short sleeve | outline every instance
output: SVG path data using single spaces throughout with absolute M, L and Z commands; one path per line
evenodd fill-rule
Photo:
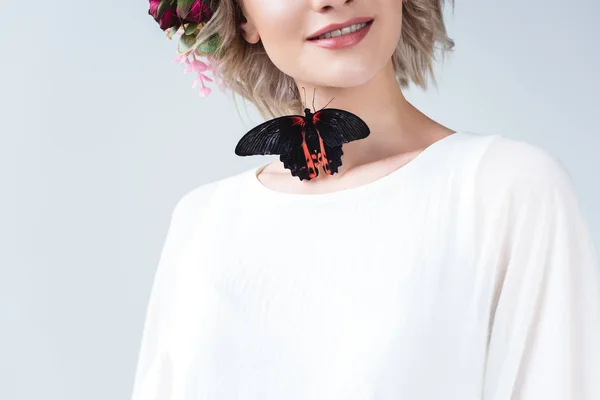
M 506 200 L 505 225 L 508 237 L 504 242 L 505 264 L 498 283 L 499 289 L 490 329 L 484 383 L 483 400 L 600 400 L 600 268 L 589 229 L 580 208 L 573 182 L 563 165 L 547 151 L 522 142 L 501 139 L 488 154 L 487 167 L 504 165 L 504 169 L 514 171 L 503 195 Z M 486 185 L 495 185 L 491 180 Z M 500 178 L 499 170 L 494 174 Z
M 178 261 L 186 244 L 193 236 L 192 231 L 202 225 L 201 218 L 209 199 L 215 188 L 215 184 L 207 184 L 193 190 L 182 197 L 175 205 L 157 266 L 146 311 L 145 318 L 134 381 L 131 400 L 170 400 L 173 378 L 173 368 L 169 346 L 169 339 L 173 325 L 173 318 L 175 314 L 176 294 L 181 263 Z

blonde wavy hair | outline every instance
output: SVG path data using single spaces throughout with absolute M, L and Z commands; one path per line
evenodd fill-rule
M 304 115 L 302 106 L 297 100 L 300 95 L 293 79 L 281 71 L 272 63 L 260 41 L 255 44 L 248 43 L 242 36 L 240 25 L 245 20 L 238 2 L 244 0 L 210 0 L 211 8 L 215 11 L 211 19 L 200 31 L 197 37 L 197 43 L 205 42 L 216 33 L 221 37 L 221 43 L 217 51 L 219 55 L 219 75 L 232 92 L 239 95 L 253 103 L 262 116 L 266 119 L 293 114 Z M 420 88 L 427 89 L 427 74 L 431 76 L 433 84 L 437 87 L 433 66 L 436 59 L 435 46 L 439 42 L 442 57 L 454 49 L 454 41 L 448 37 L 443 18 L 443 9 L 445 0 L 407 0 L 403 5 L 403 16 L 401 37 L 392 58 L 397 81 L 401 88 L 407 87 L 411 81 Z M 455 0 L 449 0 L 453 9 Z

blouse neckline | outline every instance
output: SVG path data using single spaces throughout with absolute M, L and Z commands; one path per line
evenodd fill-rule
M 263 199 L 272 199 L 281 202 L 295 202 L 302 203 L 319 202 L 361 197 L 369 194 L 393 183 L 418 171 L 419 167 L 424 166 L 430 158 L 450 144 L 459 136 L 466 133 L 462 131 L 456 131 L 432 143 L 405 164 L 385 175 L 373 181 L 356 186 L 330 192 L 320 193 L 292 193 L 277 191 L 266 186 L 259 180 L 258 175 L 269 163 L 262 164 L 247 171 L 251 189 L 259 196 Z

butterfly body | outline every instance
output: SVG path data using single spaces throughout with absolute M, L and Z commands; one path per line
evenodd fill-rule
M 333 175 L 342 164 L 342 145 L 351 141 L 366 138 L 370 133 L 368 126 L 357 116 L 347 111 L 333 108 L 326 108 L 313 113 L 308 108 L 304 108 L 305 115 L 292 115 L 280 117 L 264 122 L 251 130 L 243 136 L 236 147 L 235 152 L 239 156 L 275 154 L 279 154 L 285 168 L 290 170 L 291 174 L 302 180 L 309 180 L 318 176 L 320 166 L 326 174 Z
M 331 175 L 336 172 L 341 164 L 341 156 L 343 153 L 340 146 L 330 147 L 324 141 L 314 123 L 314 114 L 307 108 L 303 119 L 298 118 L 296 122 L 303 127 L 300 144 L 294 147 L 292 151 L 288 153 L 281 153 L 280 160 L 284 163 L 284 167 L 290 169 L 293 176 L 298 176 L 301 180 L 305 179 L 309 180 L 319 176 L 319 167 L 321 167 L 325 173 Z M 332 159 L 329 158 L 331 153 Z

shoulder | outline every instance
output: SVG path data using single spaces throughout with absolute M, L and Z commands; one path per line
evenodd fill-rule
M 218 181 L 213 181 L 199 185 L 193 188 L 184 193 L 178 200 L 172 213 L 179 216 L 184 214 L 188 215 L 191 213 L 198 212 L 206 207 L 215 193 L 218 187 Z
M 533 195 L 542 195 L 559 189 L 572 190 L 571 177 L 563 162 L 554 154 L 548 150 L 520 139 L 515 139 L 500 135 L 494 135 L 481 155 L 476 172 L 476 178 L 478 187 L 483 190 L 483 194 L 489 191 L 499 194 L 522 193 Z
M 202 213 L 218 198 L 219 203 L 227 202 L 229 200 L 235 200 L 237 194 L 241 192 L 248 176 L 256 167 L 254 167 L 235 174 L 223 178 L 212 180 L 194 187 L 183 194 L 178 200 L 174 209 L 174 214 L 184 214 L 188 215 Z
M 495 135 L 482 152 L 474 170 L 474 190 L 467 203 L 471 206 L 481 240 L 486 241 L 489 246 L 510 246 L 518 237 L 524 240 L 533 239 L 535 235 L 550 233 L 550 226 L 560 218 L 580 212 L 578 197 L 569 173 L 557 156 L 544 148 L 519 139 L 514 139 L 500 135 Z M 529 238 L 524 232 L 530 232 Z

